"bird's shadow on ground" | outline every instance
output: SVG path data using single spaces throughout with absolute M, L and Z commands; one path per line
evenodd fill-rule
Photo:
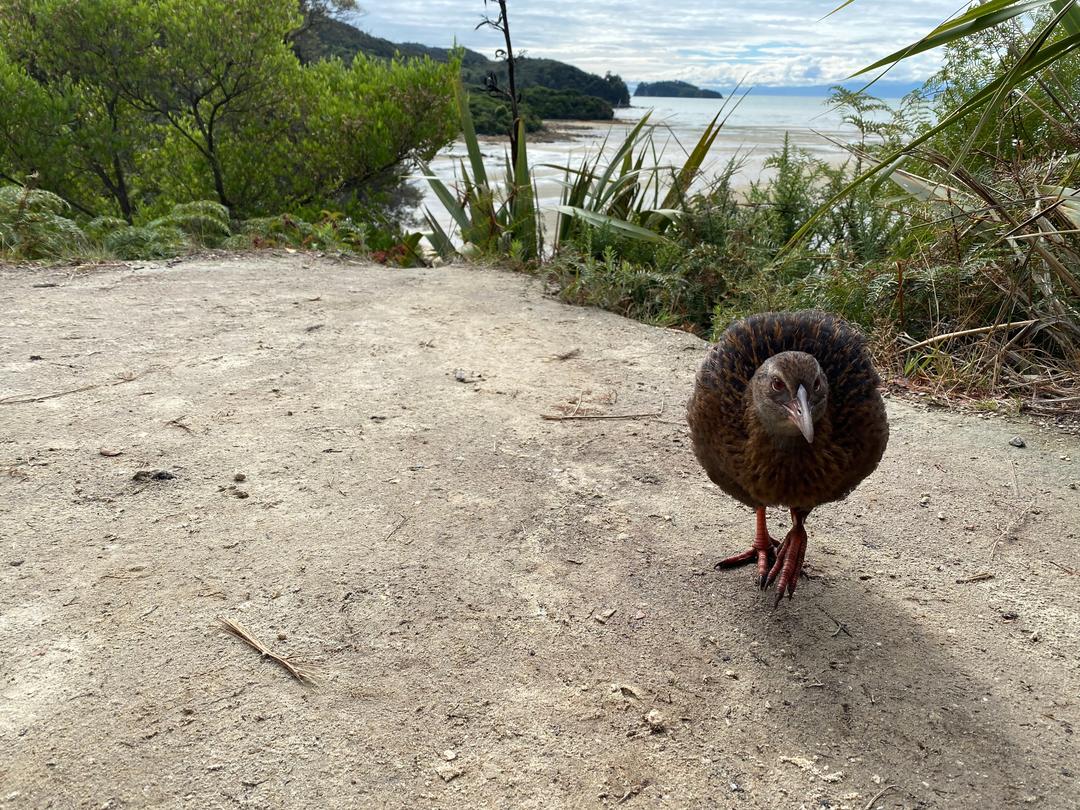
M 827 759 L 830 767 L 866 770 L 896 784 L 914 806 L 947 805 L 978 794 L 987 771 L 996 771 L 1005 783 L 1017 786 L 1017 795 L 994 798 L 1005 804 L 1022 801 L 1020 787 L 1031 774 L 1011 731 L 1024 720 L 1016 707 L 996 706 L 988 696 L 991 686 L 965 664 L 960 647 L 949 643 L 950 636 L 964 629 L 937 627 L 916 615 L 921 609 L 916 603 L 852 577 L 818 578 L 801 584 L 793 600 L 784 599 L 774 608 L 774 592 L 758 593 L 752 577 L 716 571 L 728 581 L 713 586 L 730 594 L 735 607 L 715 621 L 738 627 L 747 647 L 737 656 L 759 685 L 762 723 L 776 728 L 775 741 L 785 755 Z M 784 732 L 790 725 L 799 725 L 797 738 Z

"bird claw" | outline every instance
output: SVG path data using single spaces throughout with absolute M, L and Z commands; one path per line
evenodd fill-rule
M 775 556 L 775 550 L 780 544 L 770 536 L 766 535 L 761 539 L 755 539 L 753 546 L 747 551 L 722 559 L 713 566 L 718 570 L 738 567 L 752 562 L 756 562 L 758 586 L 762 586 Z
M 798 584 L 805 556 L 807 535 L 802 525 L 795 525 L 788 533 L 776 554 L 776 558 L 761 584 L 762 591 L 776 583 L 776 596 L 774 602 L 774 608 L 778 605 L 785 593 L 791 598 Z

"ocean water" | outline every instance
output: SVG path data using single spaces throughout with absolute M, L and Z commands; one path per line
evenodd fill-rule
M 786 135 L 795 147 L 836 165 L 848 158 L 842 144 L 856 140 L 858 131 L 842 121 L 842 115 L 826 105 L 824 98 L 797 96 L 756 96 L 750 94 L 740 99 L 633 98 L 631 107 L 617 110 L 615 122 L 550 122 L 558 134 L 556 138 L 533 138 L 526 144 L 538 191 L 540 205 L 550 232 L 563 188 L 566 166 L 579 167 L 583 160 L 599 153 L 610 155 L 616 151 L 630 128 L 648 113 L 660 166 L 679 167 L 718 112 L 724 124 L 704 163 L 700 185 L 708 182 L 735 160 L 738 167 L 732 183 L 744 187 L 768 174 L 765 160 L 782 148 Z M 464 142 L 456 142 L 442 151 L 431 163 L 432 172 L 452 188 L 459 176 L 461 159 L 468 160 Z M 490 175 L 498 179 L 508 146 L 502 139 L 489 138 L 481 144 Z M 425 192 L 424 204 L 449 232 L 454 223 L 425 182 L 421 184 Z

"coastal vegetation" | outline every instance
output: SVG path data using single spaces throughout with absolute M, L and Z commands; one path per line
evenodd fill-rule
M 293 45 L 300 59 L 306 63 L 336 57 L 348 64 L 358 55 L 383 59 L 426 57 L 441 62 L 460 61 L 462 81 L 468 90 L 472 117 L 477 134 L 508 135 L 513 117 L 506 99 L 489 92 L 490 78 L 503 72 L 501 63 L 472 50 L 431 47 L 414 43 L 395 43 L 366 33 L 324 11 L 312 15 L 310 25 L 294 38 Z M 627 85 L 618 75 L 608 73 L 601 77 L 557 60 L 519 56 L 515 61 L 516 85 L 522 93 L 521 104 L 527 131 L 535 132 L 543 129 L 543 120 L 613 120 L 613 108 L 630 105 L 630 95 Z
M 830 100 L 857 132 L 846 164 L 834 166 L 785 143 L 748 187 L 736 185 L 737 163 L 711 168 L 705 161 L 732 99 L 681 160 L 669 166 L 648 115 L 618 138 L 618 147 L 563 168 L 563 195 L 553 232 L 544 231 L 527 141 L 545 118 L 575 115 L 585 104 L 601 119 L 630 98 L 618 76 L 595 77 L 513 54 L 504 0 L 487 23 L 503 35 L 503 58 L 493 62 L 473 52 L 397 45 L 392 53 L 356 50 L 319 32 L 327 7 L 276 0 L 8 0 L 0 12 L 0 255 L 22 260 L 75 256 L 165 257 L 200 248 L 296 247 L 364 252 L 381 261 L 410 265 L 428 261 L 421 234 L 407 230 L 407 174 L 418 165 L 455 224 L 450 232 L 426 211 L 427 241 L 438 255 L 503 262 L 549 279 L 563 299 L 711 337 L 738 316 L 759 310 L 817 307 L 841 314 L 864 327 L 888 376 L 906 385 L 1010 407 L 1059 411 L 1080 405 L 1080 106 L 1080 12 L 1073 2 L 996 0 L 974 6 L 910 47 L 882 59 L 876 69 L 936 46 L 945 49 L 941 70 L 899 105 L 838 87 Z M 426 162 L 460 132 L 468 150 L 454 184 L 433 176 Z M 509 136 L 506 159 L 487 167 L 477 136 L 485 129 Z
M 350 228 L 350 240 L 401 243 L 395 213 L 403 176 L 418 159 L 429 158 L 453 138 L 458 128 L 453 89 L 459 69 L 457 56 L 442 64 L 429 58 L 383 60 L 357 55 L 348 65 L 336 58 L 303 65 L 287 42 L 290 33 L 303 23 L 298 4 L 287 0 L 157 0 L 10 0 L 0 7 L 0 176 L 14 187 L 5 190 L 5 205 L 17 215 L 0 234 L 0 248 L 19 257 L 56 255 L 57 243 L 27 237 L 45 220 L 84 230 L 85 240 L 72 240 L 71 250 L 90 243 L 106 249 L 122 240 L 125 255 L 146 243 L 148 255 L 162 255 L 193 243 L 213 244 L 205 232 L 185 228 L 184 205 L 209 200 L 223 216 L 220 237 L 247 234 L 246 222 L 287 215 L 295 221 L 322 222 L 334 212 L 333 226 Z M 121 237 L 106 222 L 139 229 Z
M 943 67 L 919 90 L 891 106 L 864 92 L 835 88 L 831 101 L 858 133 L 847 162 L 837 168 L 787 144 L 766 162 L 767 173 L 744 190 L 733 186 L 734 162 L 703 184 L 701 156 L 715 136 L 719 116 L 681 166 L 661 168 L 647 119 L 632 131 L 612 158 L 567 167 L 558 223 L 546 253 L 538 231 L 524 251 L 511 201 L 529 187 L 528 163 L 515 161 L 501 190 L 487 183 L 478 149 L 470 149 L 472 168 L 457 196 L 443 185 L 440 195 L 460 224 L 466 253 L 499 256 L 543 273 L 569 302 L 608 308 L 629 317 L 714 337 L 734 318 L 756 311 L 813 307 L 840 313 L 866 329 L 886 374 L 907 387 L 925 387 L 942 396 L 965 396 L 990 407 L 1028 408 L 1051 412 L 1075 409 L 1080 400 L 1080 161 L 1080 109 L 1073 90 L 1080 85 L 1080 9 L 1068 2 L 1021 3 L 997 0 L 974 7 L 873 67 L 883 67 L 932 47 L 945 47 Z M 429 215 L 433 245 L 446 256 L 459 250 Z M 535 211 L 528 211 L 528 230 L 537 229 Z
M 687 82 L 676 80 L 669 81 L 642 82 L 637 85 L 634 92 L 634 97 L 667 97 L 700 98 L 722 99 L 723 95 L 717 91 L 701 88 Z

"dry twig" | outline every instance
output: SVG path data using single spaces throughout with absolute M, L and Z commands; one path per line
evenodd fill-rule
M 958 584 L 964 584 L 975 583 L 995 579 L 995 574 L 988 572 L 983 572 L 969 577 L 956 579 L 955 582 Z
M 894 790 L 898 789 L 898 785 L 892 784 L 894 785 L 888 785 L 875 794 L 865 806 L 864 810 L 872 810 L 875 803 L 888 793 Z
M 219 618 L 220 623 L 226 631 L 240 639 L 257 651 L 264 657 L 271 659 L 282 667 L 300 682 L 313 685 L 317 683 L 317 671 L 312 667 L 292 661 L 287 657 L 276 654 L 239 623 L 227 618 Z
M 663 415 L 666 403 L 666 399 L 661 402 L 659 410 L 654 412 L 645 412 L 621 414 L 577 414 L 576 412 L 566 415 L 541 414 L 541 418 L 551 421 L 584 420 L 587 419 L 624 419 L 655 418 Z
M 133 374 L 125 373 L 116 380 L 103 383 L 96 383 L 62 391 L 38 396 L 28 395 L 18 395 L 0 398 L 0 405 L 36 403 L 98 388 L 123 384 L 139 378 L 143 374 Z
M 1039 322 L 1037 318 L 1029 320 L 1003 323 L 982 327 L 957 331 L 940 335 L 924 340 L 904 348 L 905 352 L 911 351 L 956 337 L 987 333 L 1003 329 L 1026 327 Z
M 409 519 L 407 516 L 401 515 L 399 521 L 384 538 L 384 542 L 389 540 L 407 523 Z

